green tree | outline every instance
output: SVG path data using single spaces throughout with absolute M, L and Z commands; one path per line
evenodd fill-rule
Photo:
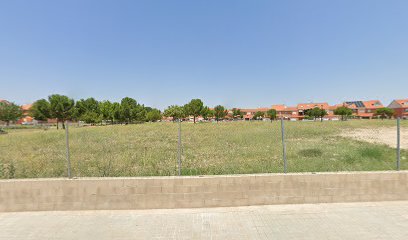
M 265 113 L 260 111 L 258 111 L 254 114 L 253 118 L 254 120 L 258 120 L 263 118 L 265 115 Z
M 240 109 L 234 108 L 232 110 L 233 118 L 237 118 L 237 117 L 241 119 L 242 119 L 244 114 L 243 113 Z
M 328 115 L 328 112 L 324 109 L 319 109 L 318 113 L 317 111 L 317 115 L 320 119 L 322 123 L 323 122 L 323 118 Z
M 173 119 L 173 121 L 184 118 L 186 116 L 184 108 L 180 106 L 176 105 L 170 105 L 164 112 L 164 116 L 168 117 L 172 117 Z
M 213 116 L 213 111 L 206 106 L 205 106 L 202 111 L 201 115 L 205 120 L 209 120 L 207 119 Z
M 57 94 L 55 94 L 48 97 L 48 98 L 50 105 L 50 113 L 51 117 L 57 119 L 57 130 L 58 128 L 58 122 L 62 122 L 63 129 L 65 129 L 65 125 L 64 123 L 65 121 L 73 118 L 75 102 L 74 100 L 66 96 Z
M 121 100 L 120 115 L 120 119 L 125 122 L 127 123 L 131 123 L 134 121 L 145 121 L 146 119 L 146 112 L 143 106 L 137 103 L 135 99 L 127 97 L 126 97 Z
M 76 102 L 75 109 L 75 117 L 80 120 L 90 124 L 100 123 L 102 120 L 101 111 L 100 113 L 99 103 L 96 99 L 92 98 L 87 98 L 89 99 L 82 99 Z
M 325 115 L 326 116 L 328 114 L 326 110 L 316 107 L 312 109 L 307 109 L 305 112 L 305 114 L 311 118 L 313 118 L 315 120 L 318 118 L 320 118 L 322 122 Z
M 106 121 L 110 121 L 112 125 L 113 124 L 115 119 L 114 112 L 114 104 L 111 102 L 107 100 L 99 103 L 99 109 L 103 120 Z
M 334 110 L 334 114 L 337 115 L 341 116 L 341 120 L 344 121 L 348 119 L 353 113 L 352 109 L 349 108 L 345 106 L 340 106 L 342 107 L 339 107 Z
M 390 108 L 384 107 L 383 108 L 379 108 L 375 111 L 375 115 L 380 117 L 381 119 L 390 118 L 394 115 L 394 110 Z
M 186 114 L 190 116 L 193 116 L 194 122 L 195 124 L 196 122 L 196 118 L 202 114 L 204 107 L 204 106 L 203 102 L 199 99 L 192 99 L 189 103 L 184 106 Z
M 34 103 L 30 111 L 34 119 L 41 121 L 47 121 L 47 119 L 51 118 L 50 105 L 50 103 L 45 99 L 41 99 L 34 102 Z
M 133 110 L 137 107 L 137 103 L 135 99 L 127 97 L 126 97 L 121 100 L 120 111 L 120 120 L 123 122 L 130 123 L 133 121 L 134 117 Z
M 121 104 L 117 102 L 113 102 L 115 103 L 112 103 L 112 111 L 113 119 L 113 123 L 115 123 L 115 121 L 119 121 L 121 118 Z
M 220 105 L 218 105 L 214 107 L 214 115 L 216 119 L 217 123 L 220 120 L 224 119 L 224 118 L 227 114 L 227 110 L 222 106 Z
M 269 109 L 266 113 L 267 117 L 271 119 L 270 120 L 271 122 L 276 119 L 277 115 L 277 111 L 274 109 Z
M 211 118 L 215 116 L 215 111 L 213 109 L 209 109 L 207 114 L 207 118 Z
M 87 111 L 80 116 L 80 120 L 85 122 L 86 123 L 93 125 L 97 123 L 101 123 L 102 119 L 102 115 L 92 111 Z
M 147 113 L 146 115 L 147 121 L 154 122 L 161 120 L 162 118 L 161 112 L 157 109 L 153 109 L 148 112 Z
M 11 121 L 16 121 L 22 116 L 22 112 L 21 107 L 13 103 L 5 102 L 0 102 L 0 121 L 2 121 L 6 122 L 7 126 L 8 126 Z

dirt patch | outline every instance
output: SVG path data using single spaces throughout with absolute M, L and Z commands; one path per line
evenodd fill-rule
M 341 134 L 342 137 L 347 137 L 355 139 L 372 143 L 378 143 L 385 144 L 391 147 L 396 148 L 397 142 L 397 132 L 395 127 L 391 128 L 383 128 L 367 129 L 363 129 L 363 128 L 344 131 Z M 401 128 L 401 148 L 408 149 L 408 128 Z

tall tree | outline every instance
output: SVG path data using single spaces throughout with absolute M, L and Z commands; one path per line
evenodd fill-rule
M 184 106 L 186 114 L 192 116 L 193 116 L 194 122 L 195 124 L 196 122 L 196 118 L 201 115 L 204 108 L 204 106 L 203 102 L 199 99 L 192 99 L 189 103 Z
M 117 102 L 113 102 L 115 103 L 112 103 L 112 110 L 113 122 L 120 121 L 121 117 L 121 104 Z
M 240 109 L 234 108 L 232 110 L 233 118 L 238 118 L 242 119 L 244 114 L 243 113 Z
M 390 108 L 384 107 L 383 108 L 379 108 L 375 111 L 375 115 L 380 117 L 381 119 L 390 118 L 394 115 L 394 110 Z
M 317 118 L 320 118 L 322 122 L 325 115 L 326 116 L 328 114 L 326 110 L 316 107 L 312 109 L 307 109 L 305 112 L 306 115 L 312 118 L 316 121 Z
M 7 126 L 8 126 L 11 121 L 16 121 L 22 116 L 22 112 L 21 107 L 13 103 L 7 102 L 0 102 L 0 121 L 2 121 L 6 122 Z
M 51 118 L 50 105 L 50 103 L 45 99 L 41 99 L 34 102 L 34 103 L 30 111 L 34 119 L 42 121 L 47 121 L 47 119 Z
M 99 103 L 99 109 L 102 116 L 102 119 L 105 121 L 110 121 L 112 125 L 114 122 L 115 117 L 114 116 L 114 107 L 113 103 L 107 100 Z
M 103 122 L 102 121 L 102 115 L 92 111 L 88 111 L 81 115 L 80 120 L 85 122 L 92 125 Z
M 213 116 L 213 111 L 211 110 L 206 106 L 205 106 L 202 111 L 201 115 L 205 120 L 209 120 L 207 119 Z
M 51 117 L 57 119 L 57 130 L 58 128 L 58 122 L 62 122 L 63 129 L 65 129 L 65 124 L 63 123 L 67 120 L 72 119 L 74 112 L 75 101 L 67 96 L 56 94 L 52 95 L 51 94 L 48 98 L 50 105 L 50 113 Z
M 270 120 L 271 122 L 276 119 L 277 115 L 277 111 L 274 109 L 269 109 L 266 113 L 267 117 L 271 119 Z
M 328 115 L 328 112 L 324 109 L 319 109 L 319 111 L 317 111 L 317 115 L 320 119 L 322 123 L 323 122 L 323 118 Z
M 95 99 L 93 98 L 89 98 L 87 99 L 82 99 L 76 102 L 75 109 L 75 117 L 78 119 L 87 123 L 93 124 L 98 123 L 102 121 L 102 118 L 99 106 L 99 102 Z
M 337 115 L 341 116 L 341 120 L 344 121 L 346 121 L 353 113 L 352 109 L 349 108 L 345 106 L 340 106 L 342 107 L 339 107 L 334 110 L 334 114 Z
M 154 122 L 156 122 L 162 119 L 162 116 L 160 110 L 156 109 L 153 109 L 148 112 L 147 111 L 146 117 L 147 121 Z
M 145 121 L 146 119 L 146 112 L 143 106 L 137 103 L 137 101 L 132 98 L 126 97 L 121 100 L 121 111 L 120 109 L 121 120 L 122 120 L 127 123 L 131 123 L 134 121 Z
M 218 105 L 214 107 L 214 115 L 216 119 L 217 123 L 220 120 L 224 119 L 224 118 L 227 114 L 227 110 L 222 106 L 220 105 Z
M 164 112 L 164 116 L 168 117 L 172 117 L 173 119 L 173 121 L 184 118 L 186 116 L 184 108 L 180 106 L 176 105 L 170 105 Z

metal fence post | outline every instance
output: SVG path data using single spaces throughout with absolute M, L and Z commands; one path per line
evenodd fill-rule
M 68 125 L 68 121 L 66 121 L 65 123 L 65 127 L 66 143 L 66 154 L 67 164 L 68 178 L 72 178 L 71 171 L 70 155 L 69 144 L 69 134 Z
M 178 134 L 178 175 L 181 176 L 181 119 L 179 119 Z
M 398 116 L 397 121 L 397 171 L 401 170 L 400 169 L 400 119 Z
M 281 120 L 281 130 L 282 138 L 281 136 L 282 140 L 283 152 L 284 170 L 284 173 L 287 173 L 287 164 L 286 151 L 285 136 L 284 131 L 285 133 L 284 125 L 284 121 L 282 117 Z

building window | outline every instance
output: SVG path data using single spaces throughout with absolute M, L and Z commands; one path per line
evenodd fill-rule
M 371 113 L 372 111 L 371 110 L 367 110 L 367 113 Z
M 406 111 L 404 112 L 408 112 L 408 108 L 404 110 Z

